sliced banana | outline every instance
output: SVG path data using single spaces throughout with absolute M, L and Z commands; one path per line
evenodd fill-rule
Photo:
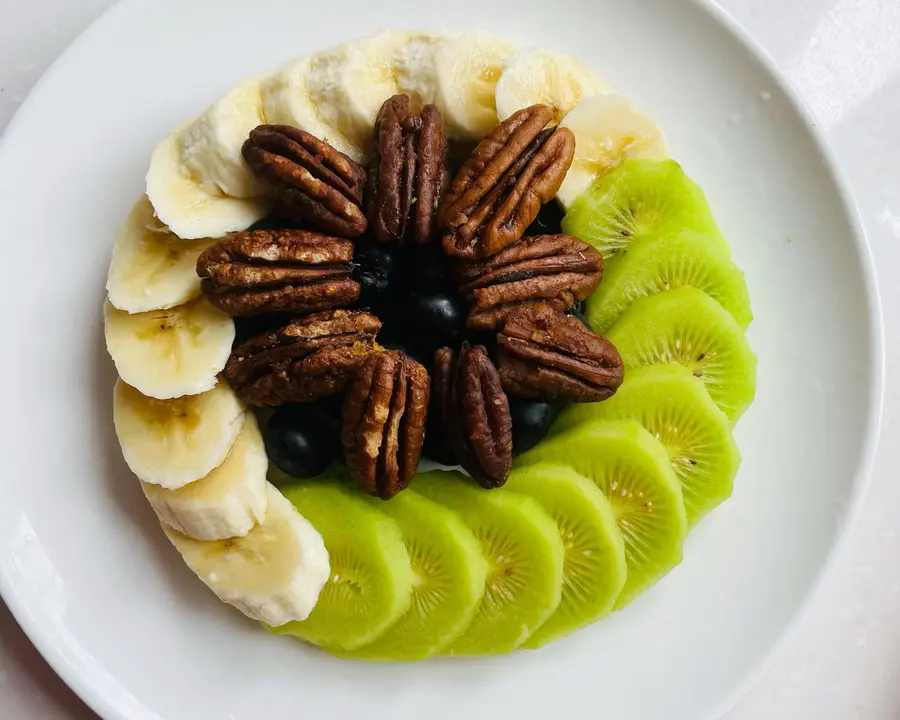
M 192 300 L 200 295 L 200 280 L 196 272 L 196 262 L 200 254 L 215 241 L 209 239 L 181 240 L 155 218 L 153 207 L 146 196 L 142 196 L 133 208 L 116 237 L 107 279 L 107 290 L 110 302 L 118 309 L 131 313 L 170 308 Z
M 193 539 L 164 526 L 165 532 L 186 563 L 221 600 L 235 607 L 250 618 L 275 626 L 306 619 L 315 606 L 321 591 L 330 574 L 329 557 L 321 536 L 313 527 L 275 487 L 267 484 L 268 506 L 265 519 L 245 536 L 221 541 L 202 541 Z
M 450 138 L 465 140 L 481 140 L 498 122 L 495 94 L 496 85 L 502 73 L 504 60 L 516 49 L 515 45 L 506 40 L 484 33 L 476 33 L 452 38 L 439 44 L 435 51 L 435 103 L 444 116 Z
M 414 112 L 419 113 L 424 105 L 434 103 L 437 95 L 437 52 L 442 43 L 455 41 L 460 36 L 438 31 L 418 31 L 410 34 L 408 40 L 397 48 L 393 59 L 398 91 L 409 96 Z
M 161 522 L 192 539 L 212 541 L 244 536 L 265 517 L 268 499 L 266 479 L 268 460 L 263 440 L 255 416 L 248 412 L 245 417 L 242 429 L 224 462 L 203 478 L 178 489 L 170 490 L 148 483 L 141 483 L 145 494 Z
M 130 314 L 117 309 L 108 301 L 104 306 L 106 345 L 119 374 L 124 381 L 147 396 L 161 400 L 202 393 L 216 385 L 218 373 L 223 370 L 231 351 L 235 336 L 234 322 L 228 315 L 212 306 L 206 299 L 202 297 L 174 308 Z
M 556 123 L 561 122 L 564 116 L 583 98 L 611 91 L 609 87 L 582 62 L 572 57 L 536 48 L 522 48 L 508 57 L 496 86 L 496 106 L 499 119 L 504 120 L 519 110 L 538 103 L 550 105 L 556 110 Z
M 255 177 L 244 162 L 241 151 L 243 145 L 254 128 L 265 123 L 261 91 L 262 78 L 253 78 L 237 85 L 187 125 L 179 136 L 178 141 L 182 163 L 204 191 L 211 195 L 223 195 L 239 198 L 252 198 L 260 195 L 260 189 Z
M 636 157 L 652 159 L 664 159 L 669 156 L 667 144 L 660 128 L 652 118 L 636 108 L 625 98 L 616 94 L 606 94 L 583 98 L 565 118 L 561 125 L 570 128 L 576 135 L 575 158 L 557 196 L 564 206 L 568 207 L 587 189 L 595 178 L 612 170 L 627 158 Z
M 177 489 L 206 476 L 223 462 L 234 444 L 244 422 L 245 408 L 225 382 L 220 380 L 213 389 L 204 393 L 168 400 L 149 398 L 119 379 L 114 390 L 114 424 L 124 457 L 131 470 L 141 481 L 159 485 L 168 489 Z
M 305 57 L 290 62 L 267 78 L 263 83 L 261 88 L 264 114 L 268 123 L 290 125 L 302 129 L 316 137 L 325 141 L 357 162 L 363 162 L 365 158 L 362 149 L 352 144 L 335 128 L 324 122 L 310 96 L 307 87 L 307 78 L 311 65 L 311 58 Z
M 152 154 L 150 166 L 146 178 L 146 192 L 160 221 L 179 237 L 184 239 L 217 238 L 231 232 L 245 229 L 268 214 L 271 208 L 271 201 L 264 198 L 241 198 L 211 194 L 204 189 L 198 179 L 191 174 L 182 161 L 180 136 L 184 128 L 180 128 L 159 143 Z
M 324 123 L 336 128 L 353 146 L 361 148 L 367 155 L 372 146 L 372 132 L 377 113 L 384 101 L 398 92 L 394 62 L 397 49 L 408 40 L 409 33 L 397 31 L 381 31 L 375 34 L 316 53 L 310 59 L 311 65 L 306 78 L 306 88 Z

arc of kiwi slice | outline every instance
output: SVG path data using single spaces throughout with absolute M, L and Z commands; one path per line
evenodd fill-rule
M 618 529 L 614 512 L 609 502 L 594 482 L 567 466 L 553 463 L 539 463 L 513 470 L 504 488 L 533 497 L 555 521 L 564 547 L 563 576 L 560 604 L 556 611 L 523 645 L 528 648 L 536 648 L 569 634 L 606 616 L 613 608 L 627 578 L 624 541 Z
M 605 334 L 636 299 L 687 286 L 698 288 L 714 299 L 730 313 L 740 327 L 745 330 L 753 319 L 749 295 L 743 273 L 732 262 L 728 248 L 718 241 L 689 230 L 650 238 L 642 242 L 633 244 L 621 252 L 605 273 L 603 281 L 587 301 L 586 316 L 595 332 Z
M 607 334 L 608 339 L 615 344 L 627 368 L 658 363 L 680 363 L 702 380 L 710 396 L 732 422 L 736 422 L 754 399 L 756 384 L 756 357 L 734 318 L 709 296 L 692 286 L 637 299 Z
M 725 244 L 703 192 L 684 172 L 674 160 L 655 160 L 632 158 L 626 160 L 611 172 L 598 178 L 573 204 L 561 223 L 563 231 L 595 246 L 607 260 L 624 249 L 647 238 L 677 233 L 688 228 Z
M 410 606 L 414 579 L 409 557 L 400 528 L 395 520 L 374 507 L 364 498 L 333 481 L 308 481 L 283 489 L 284 494 L 322 535 L 330 559 L 332 576 L 324 586 L 314 610 L 306 620 L 270 629 L 277 634 L 290 634 L 317 645 L 349 651 L 372 642 L 382 635 L 407 612 Z
M 598 419 L 634 419 L 645 427 L 665 448 L 675 474 L 680 482 L 689 525 L 693 526 L 706 514 L 730 496 L 741 459 L 728 419 L 710 398 L 702 382 L 683 366 L 676 364 L 664 364 L 636 368 L 625 373 L 625 380 L 615 395 L 601 403 L 574 405 L 565 410 L 552 428 L 551 433 L 566 433 Z
M 627 577 L 614 609 L 621 609 L 681 562 L 683 541 L 687 531 L 687 521 L 681 488 L 664 448 L 638 422 L 631 420 L 590 420 L 553 434 L 542 443 L 517 459 L 517 467 L 527 467 L 543 462 L 566 463 L 593 482 L 608 500 L 624 543 Z
M 416 491 L 456 512 L 477 537 L 488 566 L 485 591 L 471 624 L 463 635 L 447 648 L 447 655 L 470 656 L 510 652 L 526 641 L 556 610 L 560 603 L 564 550 L 556 523 L 533 498 L 500 489 L 488 491 L 475 486 L 474 482 L 457 472 L 432 471 L 418 475 L 412 481 Z
M 440 652 L 463 633 L 470 625 L 484 593 L 487 568 L 478 540 L 456 513 L 410 490 L 406 490 L 387 502 L 374 499 L 368 500 L 398 523 L 411 561 L 413 574 L 412 601 L 409 610 L 383 635 L 372 643 L 346 655 L 356 658 L 376 660 L 405 661 L 424 659 Z

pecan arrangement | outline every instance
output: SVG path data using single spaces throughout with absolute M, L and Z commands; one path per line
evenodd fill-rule
M 485 489 L 503 486 L 510 472 L 515 445 L 510 397 L 518 401 L 597 402 L 612 395 L 622 382 L 622 361 L 614 346 L 568 312 L 596 288 L 604 270 L 599 251 L 569 234 L 534 234 L 533 222 L 544 204 L 553 199 L 573 159 L 574 135 L 566 128 L 550 127 L 554 110 L 541 104 L 519 111 L 495 128 L 474 150 L 452 183 L 448 183 L 448 145 L 441 115 L 433 105 L 414 115 L 408 97 L 400 94 L 383 103 L 374 128 L 374 154 L 367 171 L 324 142 L 295 127 L 263 125 L 253 130 L 242 149 L 249 168 L 277 201 L 276 212 L 305 229 L 252 230 L 230 234 L 206 250 L 196 263 L 202 289 L 212 304 L 235 317 L 273 318 L 272 328 L 236 344 L 223 375 L 246 404 L 256 407 L 338 400 L 343 452 L 348 471 L 363 491 L 386 500 L 409 486 L 419 464 L 427 427 L 446 441 L 439 457 L 453 458 Z M 358 267 L 374 246 L 389 254 L 436 247 L 442 262 L 452 266 L 455 291 L 468 308 L 459 313 L 460 323 L 481 334 L 478 343 L 433 348 L 418 361 L 401 350 L 383 348 L 376 339 L 383 320 L 360 307 L 361 286 L 368 278 Z M 443 312 L 453 304 L 444 296 L 432 306 Z M 366 241 L 367 253 L 356 253 L 355 237 Z

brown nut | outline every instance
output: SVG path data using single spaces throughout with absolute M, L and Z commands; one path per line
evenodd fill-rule
M 262 125 L 254 129 L 243 145 L 242 154 L 250 169 L 279 202 L 278 211 L 290 219 L 329 234 L 350 238 L 360 236 L 366 230 L 366 221 L 362 208 L 362 195 L 366 174 L 362 167 L 327 143 L 298 128 L 282 125 Z
M 398 245 L 407 242 L 419 244 L 429 243 L 434 233 L 437 209 L 447 183 L 447 143 L 442 116 L 434 105 L 426 105 L 419 116 L 412 114 L 408 95 L 396 95 L 383 103 L 376 120 L 374 136 L 375 154 L 370 166 L 366 194 L 366 214 L 371 232 L 379 242 Z
M 595 402 L 604 400 L 614 394 L 623 381 L 623 362 L 616 348 L 610 341 L 594 333 L 577 318 L 567 316 L 546 303 L 538 303 L 510 313 L 498 338 L 498 360 L 500 376 L 505 390 L 514 395 L 530 398 L 551 399 L 564 399 L 576 402 Z
M 267 313 L 305 314 L 350 305 L 358 299 L 360 292 L 359 284 L 351 278 L 352 242 L 312 232 L 296 230 L 258 231 L 233 233 L 204 251 L 197 260 L 197 272 L 201 279 L 202 290 L 213 305 L 233 316 L 246 316 Z
M 495 128 L 476 148 L 453 182 L 439 212 L 439 226 L 443 234 L 442 241 L 445 252 L 451 256 L 467 260 L 487 258 L 519 240 L 537 215 L 542 205 L 555 196 L 574 158 L 575 136 L 569 128 L 545 128 L 554 118 L 554 110 L 546 105 L 535 105 L 519 111 Z
M 375 336 L 382 326 L 377 317 L 368 313 L 348 310 L 330 310 L 295 320 L 283 327 L 251 338 L 234 349 L 224 369 L 225 378 L 241 399 L 250 406 L 277 406 L 282 404 L 311 402 L 342 391 L 356 370 L 369 355 L 377 351 Z
M 482 487 L 489 489 L 500 487 L 505 483 L 511 470 L 512 454 L 512 421 L 507 397 L 501 386 L 500 376 L 484 347 L 464 344 L 454 364 L 452 351 L 447 348 L 439 349 L 435 356 L 435 388 L 443 413 L 443 424 L 448 433 L 451 447 L 459 463 Z
M 545 300 L 561 311 L 571 308 L 575 302 L 586 299 L 601 281 L 603 266 L 602 255 L 594 248 L 570 235 L 540 235 L 525 238 L 484 261 L 460 264 L 456 272 L 460 293 L 469 305 L 470 312 L 467 323 L 470 328 L 480 330 L 495 330 L 500 328 L 508 314 L 522 305 Z
M 364 360 L 346 389 L 341 437 L 348 469 L 363 491 L 387 501 L 408 486 L 417 469 L 424 440 L 430 389 L 430 380 L 427 372 L 419 363 L 398 352 L 375 353 Z

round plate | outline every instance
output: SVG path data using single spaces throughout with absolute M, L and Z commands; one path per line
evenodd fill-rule
M 187 720 L 275 720 L 300 717 L 367 718 L 551 717 L 589 713 L 636 720 L 706 717 L 727 706 L 766 657 L 816 583 L 862 496 L 878 424 L 882 374 L 880 318 L 868 254 L 853 211 L 815 128 L 756 49 L 718 11 L 686 1 L 454 0 L 453 23 L 568 52 L 582 59 L 661 122 L 678 160 L 704 188 L 748 280 L 756 318 L 748 336 L 759 355 L 758 398 L 736 430 L 744 458 L 734 497 L 700 525 L 688 540 L 683 564 L 627 610 L 546 649 L 500 658 L 384 666 L 338 661 L 287 639 L 272 637 L 216 600 L 186 568 L 165 540 L 120 454 L 111 423 L 112 368 L 104 349 L 100 311 L 111 239 L 141 190 L 154 142 L 236 82 L 303 53 L 383 27 L 445 26 L 446 6 L 397 0 L 313 4 L 284 0 L 232 3 L 215 0 L 125 0 L 100 20 L 57 62 L 21 110 L 0 147 L 0 212 L 6 280 L 0 285 L 6 325 L 4 446 L 0 511 L 0 585 L 4 599 L 49 662 L 90 705 L 107 718 Z

